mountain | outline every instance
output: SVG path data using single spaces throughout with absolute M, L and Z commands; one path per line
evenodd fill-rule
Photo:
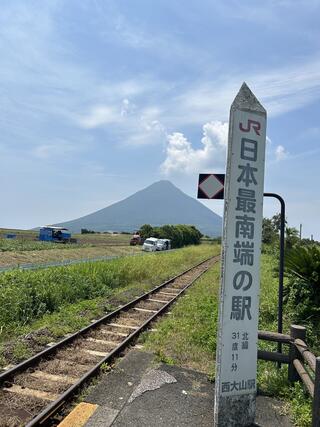
M 173 185 L 170 181 L 163 180 L 153 184 L 121 201 L 90 214 L 77 219 L 61 223 L 56 225 L 67 227 L 71 232 L 76 233 L 80 232 L 81 228 L 97 231 L 130 231 L 138 230 L 142 224 L 149 224 L 153 226 L 160 226 L 166 224 L 187 224 L 194 225 L 204 234 L 212 236 L 221 236 L 222 221 L 221 217 L 216 214 L 195 199 L 187 195 Z

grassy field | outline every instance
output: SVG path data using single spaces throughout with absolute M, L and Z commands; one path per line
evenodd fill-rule
M 97 246 L 103 246 L 120 245 L 125 246 L 129 245 L 130 240 L 132 236 L 131 234 L 75 234 L 74 236 L 80 244 L 89 244 Z
M 26 250 L 34 244 L 34 247 L 38 246 L 40 251 L 42 243 L 48 244 L 48 243 L 38 241 L 39 232 L 32 230 L 24 230 L 6 229 L 0 228 L 0 249 L 1 251 L 3 246 L 4 250 L 11 250 L 10 247 L 16 249 L 17 246 L 23 246 L 22 250 Z M 132 234 L 110 233 L 90 233 L 88 234 L 73 234 L 72 237 L 76 238 L 78 243 L 79 244 L 99 246 L 112 245 L 128 245 Z M 16 234 L 16 239 L 7 239 L 6 234 Z M 40 243 L 40 246 L 35 244 Z M 54 244 L 50 243 L 50 244 L 54 246 Z
M 157 332 L 143 334 L 143 338 L 146 348 L 155 352 L 158 356 L 164 362 L 198 370 L 207 374 L 209 378 L 214 378 L 215 366 L 216 336 L 218 313 L 218 294 L 220 271 L 220 266 L 218 263 L 200 279 L 174 307 L 171 315 L 164 318 L 156 324 Z M 287 410 L 296 425 L 300 427 L 310 426 L 310 399 L 304 392 L 300 384 L 290 387 L 287 381 L 287 367 L 277 370 L 275 364 L 259 361 L 258 366 L 258 384 L 261 391 L 283 399 L 286 403 Z M 262 258 L 260 313 L 259 329 L 276 331 L 277 321 L 277 297 L 278 281 L 276 269 L 276 259 L 270 255 L 264 254 Z M 288 332 L 290 323 L 294 323 L 294 313 L 284 312 L 284 331 Z M 275 344 L 265 344 L 259 348 L 275 349 Z
M 56 262 L 98 258 L 105 256 L 116 256 L 131 255 L 141 251 L 141 246 L 130 246 L 131 234 L 125 234 L 100 233 L 90 234 L 76 234 L 72 236 L 77 239 L 77 244 L 62 244 L 50 242 L 42 242 L 38 241 L 38 232 L 27 230 L 14 230 L 0 229 L 0 250 L 1 254 L 0 261 L 0 267 L 17 267 L 26 264 L 44 264 L 52 262 Z M 10 239 L 4 237 L 9 233 L 16 233 L 16 239 Z M 216 243 L 213 239 L 207 239 L 202 242 L 208 244 Z
M 80 328 L 89 323 L 91 319 L 96 318 L 137 296 L 154 286 L 208 257 L 220 253 L 219 245 L 200 245 L 185 248 L 172 252 L 165 252 L 158 254 L 149 254 L 139 257 L 125 257 L 111 261 L 90 263 L 32 271 L 14 271 L 0 274 L 0 366 L 10 363 L 15 363 L 35 352 L 40 350 L 43 345 Z
M 2 228 L 0 228 L 0 238 L 4 238 L 6 235 L 7 234 L 16 234 L 17 238 L 22 238 L 28 240 L 33 240 L 37 238 L 38 234 L 38 232 L 33 230 L 12 229 Z
M 131 235 L 123 234 L 75 234 L 74 236 L 77 240 L 77 244 L 62 244 L 50 242 L 44 242 L 38 241 L 38 232 L 32 231 L 0 229 L 0 250 L 1 254 L 0 261 L 0 267 L 9 267 L 18 266 L 22 264 L 37 264 L 70 260 L 94 258 L 105 256 L 115 256 L 131 254 L 141 251 L 141 246 L 135 247 L 129 245 Z M 16 239 L 9 239 L 5 238 L 6 234 L 10 232 L 16 234 Z
M 5 252 L 2 253 L 0 259 L 0 267 L 12 267 L 30 263 L 35 264 L 43 264 L 51 262 L 59 262 L 73 260 L 92 259 L 105 256 L 117 256 L 132 255 L 136 253 L 141 253 L 141 247 L 133 246 L 93 246 L 73 247 L 69 249 L 65 249 L 61 244 L 58 248 L 52 248 L 48 250 Z
M 63 244 L 51 242 L 48 242 L 24 239 L 10 239 L 0 238 L 0 252 L 15 252 L 20 251 L 18 252 L 33 251 L 45 251 L 55 249 L 74 249 L 75 245 L 73 244 Z M 80 246 L 84 246 L 83 244 Z

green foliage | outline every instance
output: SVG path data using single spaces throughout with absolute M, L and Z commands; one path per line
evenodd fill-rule
M 281 214 L 279 213 L 270 218 L 263 218 L 262 227 L 262 242 L 266 244 L 270 244 L 276 242 L 278 239 L 281 226 Z M 287 223 L 286 219 L 285 221 L 285 225 Z
M 87 228 L 82 228 L 81 230 L 81 234 L 93 234 L 97 233 L 95 231 L 86 229 Z
M 260 312 L 259 319 L 259 329 L 266 330 L 275 331 L 277 327 L 277 322 L 278 316 L 277 312 L 278 302 L 278 277 L 277 262 L 276 258 L 271 254 L 265 254 L 262 256 L 261 269 L 261 293 L 259 311 Z
M 25 343 L 21 342 L 22 341 L 17 341 L 13 349 L 13 353 L 12 355 L 14 360 L 18 362 L 23 360 L 31 356 L 32 355 L 30 350 Z
M 295 383 L 292 387 L 287 380 L 287 367 L 283 366 L 279 371 L 273 363 L 258 361 L 258 381 L 260 390 L 268 395 L 279 397 L 287 402 L 287 409 L 290 413 L 293 423 L 300 427 L 309 427 L 311 424 L 311 397 L 305 392 L 301 383 Z
M 144 239 L 145 239 L 152 236 L 153 230 L 152 226 L 149 224 L 146 224 L 142 225 L 139 231 L 140 236 Z
M 195 226 L 191 225 L 166 225 L 159 227 L 152 227 L 147 223 L 140 228 L 139 232 L 143 239 L 144 238 L 153 237 L 166 239 L 170 239 L 172 248 L 179 248 L 188 245 L 195 244 L 199 244 L 202 236 L 201 231 L 197 230 Z
M 278 237 L 277 230 L 274 226 L 272 219 L 267 218 L 263 218 L 262 227 L 262 242 L 265 244 L 270 244 L 274 242 L 277 238 Z
M 127 257 L 105 262 L 95 262 L 31 271 L 14 270 L 0 274 L 0 330 L 3 334 L 7 334 L 13 329 L 29 324 L 36 319 L 40 318 L 47 314 L 59 311 L 63 307 L 81 301 L 111 295 L 115 289 L 122 288 L 134 282 L 147 280 L 152 283 L 156 283 L 174 275 L 191 265 L 209 256 L 212 252 L 212 246 L 202 245 L 198 247 L 185 248 L 173 253 L 167 252 L 156 254 L 150 254 L 139 257 Z
M 18 251 L 37 251 L 41 250 L 62 248 L 62 244 L 51 242 L 39 241 L 23 239 L 4 239 L 0 238 L 0 251 L 4 252 L 11 251 L 9 252 Z M 72 244 L 63 244 L 63 249 L 67 249 L 70 248 L 74 249 L 76 245 Z M 83 247 L 84 245 L 80 245 Z M 79 247 L 79 245 L 76 246 Z
M 296 228 L 292 227 L 286 227 L 285 231 L 286 235 L 286 248 L 287 250 L 292 248 L 297 244 L 298 244 L 300 240 L 299 237 L 299 232 Z
M 293 249 L 286 255 L 286 270 L 289 280 L 285 289 L 287 301 L 295 316 L 295 321 L 300 322 L 312 321 L 314 323 L 320 322 L 320 246 L 312 245 L 314 246 L 300 246 Z
M 207 372 L 210 376 L 214 371 L 213 358 L 216 348 L 216 327 L 218 312 L 217 291 L 219 284 L 220 267 L 217 263 L 213 268 L 203 275 L 187 293 L 184 297 L 182 297 L 172 310 L 171 315 L 164 318 L 157 324 L 157 331 L 145 336 L 145 343 L 146 347 L 153 350 L 161 361 L 171 364 L 178 364 L 182 366 L 193 366 L 198 370 Z
M 258 374 L 257 376 L 258 380 L 259 388 L 263 393 L 274 396 L 285 397 L 288 393 L 288 389 L 290 385 L 288 378 L 288 369 L 286 365 L 282 365 L 281 370 L 277 369 L 273 363 L 262 361 L 258 361 Z
M 206 235 L 201 238 L 201 243 L 208 243 L 221 245 L 221 237 L 211 237 Z
M 46 328 L 50 333 L 52 337 L 58 338 L 66 334 L 71 333 L 84 327 L 92 320 L 102 316 L 106 310 L 102 302 L 102 297 L 90 300 L 80 301 L 73 304 L 62 305 L 59 310 L 52 313 L 48 313 L 35 321 L 30 325 L 25 326 L 16 330 L 19 334 L 19 330 L 24 330 L 29 331 L 31 328 L 36 330 Z
M 305 246 L 316 245 L 320 245 L 320 242 L 318 241 L 312 240 L 308 238 L 303 238 L 299 243 L 300 245 Z
M 269 245 L 277 246 L 278 242 L 281 225 L 281 214 L 277 214 L 270 218 L 263 218 L 262 227 L 262 243 Z M 299 232 L 296 228 L 292 227 L 287 227 L 286 225 L 285 230 L 285 239 L 286 249 L 291 249 L 295 245 L 300 242 L 299 237 Z M 285 225 L 287 222 L 285 219 Z
M 294 423 L 300 427 L 311 427 L 311 399 L 309 395 L 305 391 L 300 383 L 295 383 L 294 387 L 291 388 L 288 394 L 288 399 L 290 403 L 291 410 L 292 416 Z
M 0 345 L 0 366 L 2 367 L 6 366 L 6 359 L 3 353 L 4 353 L 4 349 L 3 345 Z
M 274 215 L 271 220 L 274 229 L 277 233 L 280 232 L 281 224 L 281 213 L 277 213 L 279 214 Z M 287 224 L 287 220 L 285 218 L 285 225 Z

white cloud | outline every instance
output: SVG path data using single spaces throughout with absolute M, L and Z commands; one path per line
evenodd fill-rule
M 312 58 L 293 64 L 250 74 L 245 70 L 239 71 L 235 74 L 230 73 L 226 76 L 220 77 L 210 81 L 202 79 L 201 83 L 196 83 L 192 85 L 184 92 L 177 95 L 171 107 L 172 115 L 168 119 L 176 125 L 199 124 L 210 120 L 214 117 L 224 121 L 228 119 L 229 108 L 243 81 L 246 81 L 249 86 L 267 110 L 269 117 L 276 116 L 298 109 L 315 101 L 320 98 L 320 58 Z
M 58 140 L 51 143 L 38 145 L 31 152 L 34 157 L 41 159 L 52 159 L 58 162 L 65 156 L 69 153 L 77 151 L 77 146 L 69 142 L 62 140 Z
M 126 98 L 122 100 L 121 116 L 123 117 L 128 115 L 129 114 L 134 110 L 135 106 L 129 101 L 130 100 Z
M 82 117 L 78 120 L 81 127 L 88 129 L 90 129 L 117 122 L 120 118 L 122 112 L 117 112 L 115 108 L 105 105 L 100 105 L 93 107 L 88 115 Z
M 215 118 L 225 122 L 228 118 L 229 107 L 242 81 L 246 80 L 266 107 L 270 116 L 276 116 L 293 109 L 297 109 L 320 98 L 320 61 L 316 55 L 297 60 L 289 65 L 272 68 L 257 68 L 249 75 L 247 69 L 230 71 L 222 75 L 212 71 L 213 64 L 208 62 L 208 72 L 199 71 L 199 82 L 191 83 L 186 79 L 184 83 L 161 79 L 158 73 L 131 74 L 125 75 L 99 74 L 93 63 L 78 61 L 71 44 L 62 39 L 56 19 L 56 13 L 60 7 L 60 2 L 44 3 L 41 7 L 27 6 L 19 2 L 0 11 L 0 31 L 3 62 L 0 73 L 5 95 L 0 103 L 2 121 L 14 136 L 15 141 L 23 142 L 35 156 L 48 159 L 55 149 L 47 138 L 47 132 L 40 128 L 39 123 L 55 122 L 67 127 L 74 140 L 80 141 L 90 132 L 79 134 L 79 127 L 90 131 L 100 127 L 105 131 L 107 140 L 123 145 L 139 146 L 163 144 L 168 137 L 167 156 L 161 168 L 166 175 L 175 169 L 176 162 L 188 171 L 192 166 L 187 166 L 188 158 L 205 168 L 206 164 L 219 165 L 222 149 L 215 141 L 219 140 L 217 129 L 215 135 L 210 135 L 210 129 L 205 128 L 201 148 L 195 149 L 185 136 L 185 147 L 181 153 L 182 159 L 174 159 L 177 151 L 173 130 L 190 125 L 199 126 Z M 168 53 L 167 46 L 178 55 L 180 50 L 186 57 L 186 44 L 174 35 L 160 43 L 163 34 L 151 34 L 139 28 L 131 28 L 132 23 L 124 18 L 115 29 L 116 33 L 127 32 L 124 42 L 135 46 L 159 50 L 162 45 Z M 272 158 L 282 159 L 288 154 L 280 149 Z M 187 56 L 195 57 L 191 47 Z M 38 141 L 46 141 L 41 145 L 34 147 Z M 101 21 L 97 28 L 105 28 Z M 130 39 L 131 30 L 136 34 Z
M 137 146 L 157 144 L 163 144 L 166 139 L 166 132 L 165 128 L 160 121 L 156 120 L 148 119 L 146 117 L 142 116 L 131 126 L 130 131 L 124 141 L 125 145 Z
M 278 145 L 275 151 L 276 161 L 280 161 L 285 159 L 287 158 L 289 153 L 286 150 L 282 145 Z
M 255 72 L 249 75 L 247 70 L 235 70 L 210 80 L 206 77 L 218 73 L 199 74 L 200 78 L 198 82 L 190 84 L 188 80 L 179 83 L 161 78 L 156 73 L 127 75 L 123 78 L 107 74 L 99 75 L 92 64 L 77 61 L 70 43 L 63 43 L 56 24 L 55 13 L 59 8 L 59 2 L 53 2 L 51 6 L 45 5 L 40 8 L 17 5 L 9 12 L 2 11 L 0 34 L 1 38 L 0 46 L 3 53 L 3 62 L 0 72 L 0 76 L 8 96 L 4 96 L 0 104 L 0 109 L 3 110 L 2 121 L 16 125 L 10 127 L 10 132 L 21 133 L 20 137 L 25 140 L 26 132 L 21 130 L 26 122 L 29 131 L 36 133 L 37 125 L 41 121 L 59 121 L 76 131 L 73 127 L 75 123 L 82 128 L 90 130 L 99 127 L 107 127 L 111 133 L 111 125 L 117 125 L 112 128 L 114 136 L 109 139 L 116 143 L 138 145 L 162 143 L 166 137 L 166 129 L 170 129 L 170 133 L 178 127 L 189 125 L 199 126 L 215 118 L 223 121 L 227 120 L 230 104 L 240 86 L 242 80 L 246 80 L 267 108 L 269 116 L 278 115 L 290 110 L 297 109 L 320 98 L 320 62 L 316 56 L 302 60 L 285 67 L 280 67 Z M 170 43 L 165 42 L 165 52 L 170 44 L 170 56 L 174 45 L 174 40 Z M 122 22 L 117 32 L 127 27 L 128 22 Z M 45 138 L 46 134 L 37 134 L 33 140 Z M 156 37 L 150 44 L 153 48 L 159 44 Z M 185 54 L 185 42 L 178 48 Z M 190 52 L 190 57 L 195 57 L 194 52 Z M 142 34 L 143 39 L 150 34 Z
M 204 172 L 210 168 L 215 170 L 223 168 L 225 164 L 226 152 L 228 133 L 228 123 L 218 121 L 207 123 L 203 126 L 203 137 L 201 140 L 203 147 L 198 149 L 194 149 L 191 144 L 182 133 L 175 132 L 167 137 L 166 158 L 160 167 L 163 174 L 168 175 L 175 173 L 184 173 L 188 174 L 196 172 Z
M 116 133 L 119 141 L 123 145 L 127 146 L 129 145 L 134 146 L 164 144 L 166 138 L 166 129 L 162 122 L 157 118 L 161 116 L 161 111 L 158 107 L 152 106 L 146 106 L 142 107 L 137 105 L 126 97 L 120 103 L 119 96 L 117 100 L 114 93 L 109 104 L 104 104 L 93 106 L 87 114 L 74 116 L 74 119 L 81 128 L 92 129 L 103 127 Z
M 213 121 L 206 123 L 203 127 L 203 136 L 201 140 L 202 147 L 197 149 L 193 147 L 192 143 L 187 139 L 183 133 L 175 132 L 167 136 L 166 157 L 164 161 L 160 166 L 160 170 L 164 175 L 183 174 L 202 173 L 211 172 L 224 173 L 226 166 L 226 155 L 228 139 L 228 122 Z M 276 157 L 276 162 L 287 158 L 289 154 L 282 145 L 278 145 L 275 150 L 270 151 L 272 158 Z M 272 143 L 271 139 L 267 135 L 266 141 L 269 148 Z

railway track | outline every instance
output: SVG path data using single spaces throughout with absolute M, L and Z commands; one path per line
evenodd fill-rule
M 79 331 L 46 349 L 16 366 L 0 374 L 0 427 L 18 427 L 25 426 L 29 427 L 45 425 L 48 421 L 61 407 L 66 401 L 70 400 L 83 384 L 99 372 L 101 365 L 110 362 L 135 340 L 140 333 L 165 310 L 214 263 L 218 261 L 219 257 L 213 257 L 202 262 L 169 280 Z

